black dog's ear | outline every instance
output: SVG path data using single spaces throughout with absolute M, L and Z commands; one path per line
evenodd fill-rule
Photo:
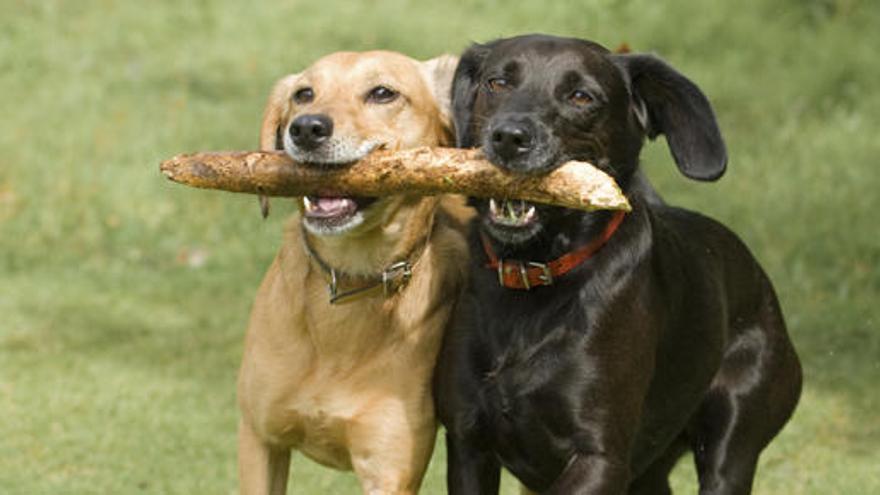
M 453 122 L 455 127 L 456 147 L 469 148 L 474 146 L 474 140 L 470 130 L 474 103 L 480 82 L 480 76 L 483 63 L 491 50 L 493 43 L 487 44 L 472 44 L 465 53 L 461 56 L 453 78 L 452 89 L 452 102 Z
M 720 178 L 726 170 L 727 160 L 726 148 L 709 101 L 699 88 L 691 81 L 657 57 L 646 55 L 612 55 L 613 59 L 628 75 L 631 82 L 636 113 L 651 140 L 660 134 L 664 134 L 673 157 L 682 174 L 692 179 L 710 181 Z

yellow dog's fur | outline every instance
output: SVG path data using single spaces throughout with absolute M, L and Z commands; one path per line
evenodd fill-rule
M 461 233 L 467 210 L 458 198 L 421 198 L 404 195 L 379 199 L 365 210 L 363 224 L 340 236 L 310 235 L 300 228 L 301 216 L 296 214 L 287 228 L 282 246 L 257 293 L 247 334 L 238 387 L 241 416 L 239 432 L 239 468 L 242 494 L 285 494 L 291 448 L 298 450 L 324 465 L 355 471 L 366 494 L 416 493 L 433 449 L 436 427 L 431 390 L 431 377 L 443 331 L 464 278 L 467 250 Z M 379 139 L 387 149 L 449 144 L 450 123 L 447 99 L 456 59 L 446 56 L 421 63 L 392 52 L 340 53 L 326 56 L 301 73 L 281 78 L 270 95 L 261 132 L 261 148 L 275 149 L 278 129 L 284 132 L 297 115 L 323 113 L 334 119 L 334 134 L 360 140 Z M 303 234 L 326 264 L 348 274 L 376 275 L 414 246 L 421 251 L 414 266 L 412 278 L 400 293 L 386 298 L 381 292 L 343 304 L 329 304 L 326 275 L 305 252 Z M 385 106 L 365 102 L 365 94 L 379 84 L 396 90 L 401 96 Z M 314 89 L 314 100 L 302 106 L 292 101 L 291 94 L 306 85 Z

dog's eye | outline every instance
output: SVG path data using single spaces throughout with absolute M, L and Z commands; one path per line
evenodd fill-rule
M 486 83 L 488 89 L 493 92 L 501 92 L 505 91 L 509 89 L 511 85 L 507 79 L 499 77 L 489 79 Z
M 312 102 L 314 99 L 314 92 L 312 88 L 306 87 L 298 90 L 294 93 L 292 98 L 295 103 L 300 104 L 306 104 Z
M 585 91 L 581 90 L 576 90 L 569 95 L 569 101 L 574 104 L 580 106 L 584 106 L 588 105 L 594 101 L 590 94 Z
M 383 104 L 392 102 L 398 97 L 399 93 L 385 86 L 377 86 L 369 91 L 366 98 L 366 102 Z

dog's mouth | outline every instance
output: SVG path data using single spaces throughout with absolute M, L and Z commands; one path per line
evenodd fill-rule
M 490 199 L 488 209 L 483 220 L 484 227 L 492 237 L 506 244 L 520 244 L 530 240 L 541 231 L 542 227 L 537 206 L 524 200 L 506 200 Z
M 303 214 L 305 225 L 312 233 L 320 235 L 328 235 L 341 234 L 361 224 L 364 220 L 363 211 L 375 202 L 378 198 L 366 197 L 334 196 L 307 196 L 303 198 L 304 209 Z
M 362 224 L 365 220 L 363 212 L 379 198 L 372 197 L 344 196 L 331 193 L 303 197 L 303 219 L 305 227 L 312 233 L 318 235 L 338 235 L 343 234 Z M 299 161 L 302 166 L 331 170 L 347 166 L 362 159 L 371 152 L 385 147 L 384 143 L 374 140 L 368 140 L 355 144 L 354 140 L 337 138 L 327 145 L 312 151 L 303 151 L 289 142 L 285 149 L 293 159 Z
M 488 219 L 493 223 L 499 226 L 510 228 L 523 228 L 528 227 L 534 224 L 538 221 L 538 215 L 536 206 L 523 200 L 502 200 L 490 199 Z

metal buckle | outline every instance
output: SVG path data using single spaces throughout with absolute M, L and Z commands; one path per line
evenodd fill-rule
M 552 276 L 547 265 L 541 263 L 531 262 L 525 263 L 521 261 L 510 261 L 511 265 L 515 265 L 518 270 L 524 290 L 530 290 L 532 287 L 528 275 L 528 267 L 536 267 L 541 268 L 543 272 L 539 279 L 543 282 L 549 285 L 552 281 Z M 499 259 L 497 272 L 499 283 L 502 287 L 506 287 L 504 278 L 505 272 L 510 271 L 515 266 L 506 266 L 503 259 Z
M 336 302 L 337 298 L 338 280 L 336 270 L 330 267 L 330 281 L 328 285 L 329 296 L 331 304 Z
M 519 267 L 519 271 L 523 285 L 526 290 L 531 290 L 531 285 L 528 278 L 528 271 L 525 264 L 521 261 L 518 262 Z
M 387 297 L 392 293 L 392 282 L 399 277 L 400 281 L 396 288 L 397 290 L 409 281 L 412 275 L 412 267 L 408 261 L 401 261 L 393 264 L 386 268 L 382 273 L 383 294 Z
M 546 285 L 552 285 L 554 281 L 551 271 L 547 263 L 533 262 L 528 262 L 528 266 L 542 269 L 542 273 L 538 279 Z

